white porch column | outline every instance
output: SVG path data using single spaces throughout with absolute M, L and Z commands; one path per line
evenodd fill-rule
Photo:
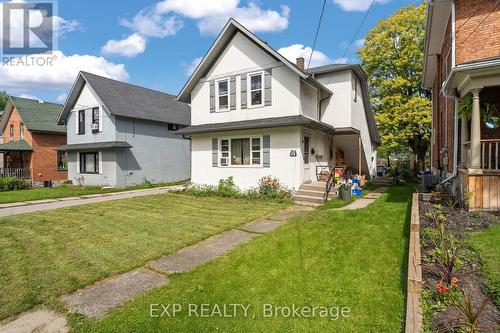
M 471 136 L 470 140 L 471 158 L 471 163 L 469 168 L 474 169 L 481 169 L 481 141 L 480 143 L 481 135 L 480 131 L 481 123 L 480 108 L 480 104 L 479 93 L 481 89 L 475 89 L 471 91 L 473 95 L 472 111 L 471 124 Z
M 469 135 L 468 120 L 466 119 L 462 119 L 461 122 L 461 159 L 460 164 L 463 168 L 467 167 L 467 160 L 468 148 L 466 144 L 467 141 L 469 141 Z

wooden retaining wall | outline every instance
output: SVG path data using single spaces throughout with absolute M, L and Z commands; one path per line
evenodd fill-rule
M 420 227 L 419 218 L 419 202 L 418 193 L 413 194 L 410 227 L 408 264 L 407 291 L 406 325 L 405 330 L 406 333 L 421 333 L 423 329 L 422 326 L 423 319 L 420 299 L 422 288 L 422 281 L 421 258 L 419 231 Z

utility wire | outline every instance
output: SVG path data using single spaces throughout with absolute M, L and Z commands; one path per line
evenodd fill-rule
M 461 43 L 456 49 L 458 49 L 466 42 L 468 38 L 470 38 L 477 30 L 485 21 L 493 12 L 497 7 L 499 3 L 498 0 L 497 2 L 493 8 L 488 14 L 476 27 Z
M 347 47 L 341 59 L 339 60 L 337 64 L 343 63 L 342 62 L 344 58 L 347 54 L 352 44 L 356 38 L 369 13 L 373 6 L 375 2 L 375 0 L 372 0 L 371 4 L 364 17 L 357 29 L 353 37 Z
M 319 18 L 317 27 L 311 52 L 308 62 L 307 69 L 309 69 L 313 54 L 315 48 L 321 25 L 325 7 L 326 3 L 326 0 L 323 0 L 323 2 L 321 12 Z

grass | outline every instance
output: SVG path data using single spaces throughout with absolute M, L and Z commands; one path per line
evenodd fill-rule
M 403 330 L 404 324 L 407 263 L 407 242 L 412 190 L 413 186 L 401 186 L 392 188 L 368 208 L 355 211 L 313 211 L 293 219 L 271 233 L 260 236 L 223 257 L 203 265 L 191 272 L 171 276 L 169 284 L 151 291 L 119 308 L 100 321 L 92 322 L 73 315 L 71 319 L 73 330 L 80 332 L 246 332 L 395 332 Z M 275 306 L 302 306 L 349 307 L 350 315 L 346 318 L 309 318 L 263 317 L 263 304 L 271 304 Z M 250 304 L 248 317 L 242 316 L 242 310 L 236 318 L 207 318 L 188 316 L 188 304 L 219 304 L 235 304 Z M 150 317 L 150 304 L 166 304 L 179 303 L 183 309 L 174 317 Z
M 29 309 L 39 304 L 54 304 L 57 297 L 113 274 L 130 270 L 143 265 L 149 260 L 154 259 L 233 227 L 278 210 L 287 205 L 259 200 L 249 200 L 212 197 L 202 198 L 179 194 L 161 194 L 89 205 L 85 205 L 29 214 L 0 218 L 0 319 Z
M 485 284 L 488 291 L 492 296 L 496 304 L 500 306 L 500 228 L 500 224 L 489 225 L 487 229 L 476 233 L 471 236 L 469 241 L 479 254 L 481 263 L 482 273 L 484 274 L 486 282 Z
M 0 192 L 0 204 L 47 199 L 51 199 L 86 195 L 91 194 L 117 192 L 147 188 L 143 184 L 124 188 L 103 188 L 99 186 L 82 186 L 64 185 L 47 188 L 35 188 Z M 151 184 L 147 187 L 155 187 L 179 184 L 179 183 L 169 183 Z

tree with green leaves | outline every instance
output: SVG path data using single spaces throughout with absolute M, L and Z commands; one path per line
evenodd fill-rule
M 8 93 L 7 95 L 6 91 L 0 91 L 0 111 L 1 113 L 4 109 L 7 102 L 9 98 Z
M 404 153 L 409 150 L 416 155 L 420 164 L 424 165 L 426 155 L 430 142 L 432 119 L 430 93 L 421 87 L 424 52 L 426 5 L 417 6 L 406 6 L 398 10 L 390 17 L 380 21 L 366 36 L 364 45 L 358 52 L 364 69 L 367 74 L 372 104 L 374 108 L 377 125 L 382 141 L 381 151 L 390 154 Z

